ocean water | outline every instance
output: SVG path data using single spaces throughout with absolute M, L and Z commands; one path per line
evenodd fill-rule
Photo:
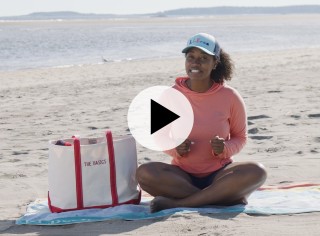
M 112 62 L 116 61 L 174 57 L 182 56 L 181 50 L 185 45 L 188 38 L 194 34 L 201 32 L 205 32 L 215 35 L 222 47 L 229 52 L 262 51 L 312 47 L 320 47 L 320 15 L 313 15 L 278 15 L 236 16 L 219 16 L 188 18 L 170 18 L 87 20 L 26 21 L 14 22 L 0 21 L 0 70 L 5 71 L 44 67 L 53 67 L 103 63 L 107 61 Z

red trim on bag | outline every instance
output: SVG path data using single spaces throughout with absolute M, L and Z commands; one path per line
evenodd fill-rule
M 110 130 L 109 129 L 106 133 L 107 144 L 109 157 L 110 175 L 110 181 L 112 200 L 112 205 L 114 206 L 119 204 L 117 191 L 116 180 L 116 174 L 115 159 L 113 141 L 112 134 Z
M 114 207 L 114 205 L 113 204 L 105 205 L 94 206 L 78 208 L 67 209 L 63 209 L 56 207 L 51 204 L 51 198 L 50 200 L 49 190 L 48 193 L 48 204 L 49 208 L 52 213 L 58 213 L 77 210 L 89 209 L 98 208 L 102 209 L 105 208 Z M 141 201 L 141 198 L 142 192 L 140 189 L 139 194 L 137 199 L 132 199 L 125 202 L 119 203 L 118 204 L 118 205 L 131 204 L 139 205 Z
M 48 206 L 51 212 L 57 212 L 55 211 L 54 210 L 52 204 L 51 206 L 51 201 L 49 193 L 49 190 L 48 193 Z
M 76 137 L 74 137 L 74 152 L 75 166 L 76 188 L 77 204 L 77 208 L 81 209 L 84 207 L 83 202 L 83 196 L 82 177 L 81 156 L 80 145 L 80 140 Z
M 108 205 L 104 205 L 94 206 L 80 208 L 64 209 L 59 208 L 52 205 L 51 204 L 50 198 L 49 195 L 49 191 L 48 193 L 48 204 L 49 208 L 52 213 L 58 213 L 70 211 L 79 210 L 88 209 L 92 209 L 96 208 L 101 209 L 105 208 L 114 207 L 114 205 L 112 204 Z M 132 199 L 128 201 L 122 203 L 118 203 L 118 205 L 130 204 L 134 204 L 136 205 L 140 204 L 141 200 L 141 190 L 137 199 Z
M 48 192 L 48 204 L 49 208 L 52 213 L 60 213 L 64 211 L 66 211 L 62 209 L 54 206 L 51 204 L 51 198 L 50 200 L 49 190 Z

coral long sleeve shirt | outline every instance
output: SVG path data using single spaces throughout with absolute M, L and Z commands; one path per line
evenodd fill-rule
M 190 152 L 183 156 L 179 156 L 175 149 L 164 151 L 168 154 L 173 157 L 172 164 L 178 166 L 185 171 L 199 177 L 205 176 L 219 169 L 228 163 L 232 162 L 232 156 L 241 151 L 245 144 L 247 139 L 247 121 L 244 101 L 237 91 L 225 84 L 218 84 L 214 83 L 212 87 L 207 91 L 203 93 L 196 92 L 189 89 L 186 84 L 187 77 L 178 77 L 173 87 L 184 94 L 189 101 L 193 109 L 194 115 L 194 123 L 188 139 L 194 143 L 191 145 Z M 223 153 L 217 155 L 213 153 L 210 141 L 215 135 L 225 139 L 225 145 Z

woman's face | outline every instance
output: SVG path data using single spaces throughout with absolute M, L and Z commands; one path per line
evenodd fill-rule
M 197 48 L 192 48 L 187 52 L 186 56 L 185 65 L 186 72 L 188 76 L 190 79 L 199 80 L 209 80 L 210 78 L 211 71 L 215 68 L 217 63 L 216 59 L 212 56 L 208 54 Z

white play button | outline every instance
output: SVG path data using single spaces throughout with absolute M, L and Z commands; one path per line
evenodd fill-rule
M 132 101 L 129 107 L 128 114 L 128 124 L 130 131 L 138 143 L 147 148 L 158 151 L 168 150 L 174 148 L 180 144 L 186 139 L 187 139 L 192 129 L 194 117 L 192 108 L 187 98 L 182 93 L 175 89 L 167 86 L 153 86 L 155 87 L 150 87 L 140 92 Z

